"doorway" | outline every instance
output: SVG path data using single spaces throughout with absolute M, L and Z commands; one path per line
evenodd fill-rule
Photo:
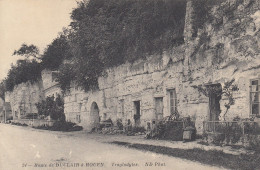
M 140 126 L 141 123 L 140 120 L 141 115 L 140 110 L 140 101 L 134 101 L 134 106 L 135 112 L 134 116 L 135 126 Z
M 100 120 L 99 115 L 99 108 L 96 102 L 93 102 L 91 106 L 90 113 L 90 122 L 91 128 L 97 128 L 99 124 Z
M 219 120 L 219 116 L 221 112 L 220 107 L 220 102 L 221 98 L 222 88 L 221 84 L 217 83 L 219 84 L 213 84 L 205 86 L 207 87 L 207 88 L 209 100 L 209 121 L 217 121 Z

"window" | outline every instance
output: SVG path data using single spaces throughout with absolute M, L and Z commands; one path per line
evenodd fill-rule
M 81 112 L 82 108 L 82 103 L 79 103 L 78 107 L 78 111 Z
M 124 117 L 124 99 L 122 99 L 119 101 L 120 107 L 120 112 L 123 119 Z
M 260 108 L 259 104 L 260 104 L 259 98 L 260 90 L 259 91 L 260 87 L 260 79 L 254 79 L 256 80 L 251 80 L 250 85 L 250 106 L 251 114 L 254 115 L 260 115 Z
M 169 102 L 169 106 L 170 114 L 175 114 L 177 110 L 177 98 L 175 89 L 170 89 L 169 91 L 168 89 Z
M 156 118 L 159 120 L 163 119 L 163 97 L 158 97 L 156 98 L 155 99 L 155 106 Z
M 81 121 L 80 115 L 78 115 L 76 116 L 76 120 L 79 124 Z
M 33 92 L 32 95 L 32 100 L 35 100 L 36 94 L 36 92 Z

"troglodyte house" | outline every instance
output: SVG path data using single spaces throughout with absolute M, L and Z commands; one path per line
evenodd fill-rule
M 173 48 L 171 52 L 164 52 L 163 54 L 150 56 L 145 60 L 139 60 L 132 63 L 127 63 L 106 70 L 107 73 L 105 77 L 99 77 L 98 81 L 99 85 L 99 90 L 85 92 L 82 90 L 72 85 L 70 92 L 64 95 L 64 110 L 67 121 L 75 122 L 80 125 L 89 130 L 97 125 L 97 122 L 111 118 L 114 122 L 120 118 L 125 124 L 129 119 L 135 126 L 142 126 L 146 127 L 147 123 L 155 120 L 159 120 L 166 116 L 178 112 L 182 117 L 189 116 L 195 121 L 198 132 L 202 132 L 203 121 L 212 120 L 224 120 L 225 104 L 229 102 L 227 97 L 218 95 L 213 92 L 205 96 L 197 87 L 209 88 L 216 87 L 221 91 L 225 83 L 234 79 L 233 84 L 237 86 L 238 90 L 233 93 L 234 103 L 230 108 L 226 116 L 226 120 L 231 120 L 235 117 L 248 118 L 252 116 L 260 116 L 259 96 L 260 88 L 260 1 L 254 0 L 227 0 L 220 4 L 213 7 L 209 12 L 210 17 L 199 27 L 195 23 L 201 19 L 197 17 L 193 1 L 188 1 L 186 7 L 186 13 L 184 29 L 184 43 Z M 59 86 L 55 84 L 53 78 L 48 78 L 47 74 L 54 76 L 55 73 L 45 71 L 42 75 L 42 80 L 43 84 L 36 86 L 39 87 L 36 91 L 37 100 L 49 93 L 54 95 L 60 93 Z M 10 98 L 13 114 L 20 112 L 18 104 L 20 101 L 15 102 L 11 101 L 12 97 Z M 16 96 L 22 90 L 14 91 L 9 96 Z

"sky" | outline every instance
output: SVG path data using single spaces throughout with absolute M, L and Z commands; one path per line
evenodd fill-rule
M 21 44 L 25 43 L 29 45 L 33 44 L 39 47 L 42 54 L 47 45 L 51 43 L 53 39 L 57 37 L 58 33 L 62 31 L 62 28 L 68 26 L 71 21 L 70 14 L 77 5 L 76 0 L 0 0 L 0 80 L 6 77 L 8 71 L 11 67 L 11 63 L 16 63 L 16 60 L 23 57 L 16 56 L 12 56 L 13 52 L 21 47 Z

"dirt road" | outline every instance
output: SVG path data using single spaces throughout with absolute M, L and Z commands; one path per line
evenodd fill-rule
M 155 170 L 159 169 L 168 170 L 190 169 L 194 170 L 198 169 L 202 170 L 217 169 L 217 168 L 190 161 L 180 159 L 150 152 L 145 152 L 118 146 L 106 143 L 104 143 L 92 136 L 88 137 L 88 134 L 83 132 L 55 132 L 38 130 L 27 127 L 22 127 L 3 124 L 0 124 L 0 170 L 15 170 L 19 169 L 28 170 L 36 169 L 45 170 L 67 169 L 72 170 L 95 169 L 117 169 L 121 170 L 126 169 L 131 170 L 140 169 Z

